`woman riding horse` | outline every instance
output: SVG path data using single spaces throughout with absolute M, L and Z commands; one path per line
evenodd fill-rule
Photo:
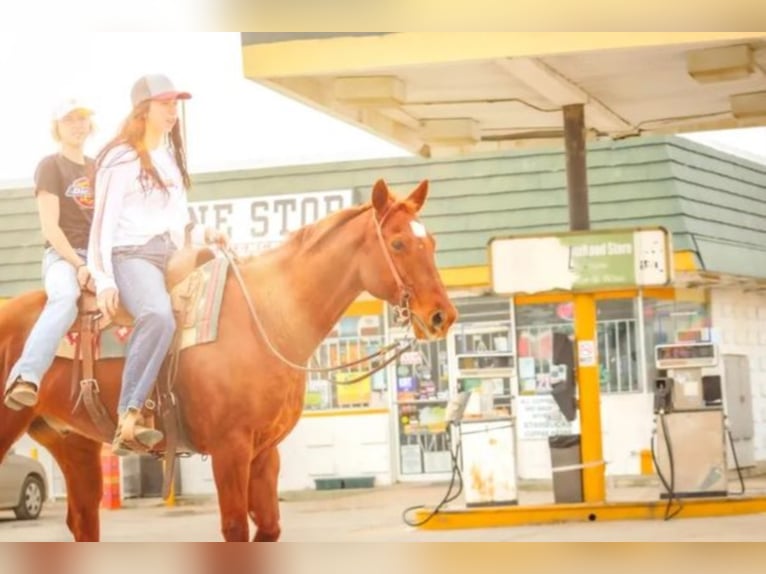
M 164 276 L 171 254 L 186 244 L 186 231 L 194 244 L 217 242 L 225 246 L 228 240 L 225 234 L 190 221 L 186 194 L 190 184 L 178 118 L 177 101 L 191 97 L 189 93 L 178 91 L 167 77 L 160 75 L 146 75 L 135 82 L 131 94 L 133 108 L 119 133 L 98 155 L 95 185 L 95 214 L 89 252 L 89 266 L 95 280 L 99 310 L 107 317 L 115 316 L 120 303 L 134 318 L 134 326 L 128 344 L 118 409 L 119 420 L 113 443 L 113 452 L 118 455 L 127 455 L 135 448 L 153 447 L 164 438 L 161 432 L 143 424 L 142 410 L 168 352 L 176 326 Z

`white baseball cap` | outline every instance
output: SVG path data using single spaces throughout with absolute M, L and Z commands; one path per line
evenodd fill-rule
M 60 120 L 73 111 L 77 110 L 81 110 L 90 115 L 94 113 L 93 109 L 81 100 L 76 98 L 70 97 L 62 100 L 57 103 L 53 110 L 52 117 L 54 121 Z

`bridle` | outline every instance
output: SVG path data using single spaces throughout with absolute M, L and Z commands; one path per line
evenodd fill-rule
M 394 306 L 395 320 L 396 324 L 406 325 L 410 324 L 413 316 L 410 310 L 409 304 L 411 296 L 411 290 L 409 286 L 405 284 L 394 262 L 390 251 L 387 246 L 382 233 L 383 224 L 388 216 L 392 211 L 390 207 L 378 221 L 377 217 L 377 213 L 373 213 L 373 220 L 375 224 L 376 234 L 390 271 L 396 284 L 398 296 L 397 299 L 398 303 Z
M 349 385 L 364 379 L 381 370 L 394 361 L 405 352 L 412 348 L 416 341 L 413 333 L 406 334 L 372 354 L 357 360 L 333 367 L 321 368 L 314 368 L 298 364 L 288 359 L 274 346 L 260 320 L 237 264 L 238 256 L 228 248 L 220 250 L 228 261 L 238 282 L 248 307 L 250 315 L 269 349 L 277 358 L 285 364 L 300 371 L 311 373 L 327 373 L 341 370 L 379 358 L 382 358 L 390 352 L 395 351 L 393 355 L 387 358 L 371 370 L 356 378 L 342 381 L 334 380 L 336 385 Z M 385 221 L 393 209 L 390 207 L 379 220 L 374 212 L 373 217 L 377 238 L 397 287 L 397 297 L 398 303 L 394 306 L 395 320 L 398 326 L 411 330 L 413 318 L 422 326 L 422 320 L 410 312 L 411 289 L 403 280 L 383 237 L 382 228 Z
M 387 246 L 382 233 L 383 224 L 388 216 L 392 211 L 392 207 L 389 207 L 379 221 L 376 214 L 372 215 L 375 223 L 377 237 L 390 271 L 396 283 L 398 292 L 397 303 L 394 307 L 394 320 L 398 325 L 411 327 L 413 321 L 417 322 L 424 332 L 428 331 L 427 327 L 418 316 L 411 313 L 410 306 L 410 302 L 412 291 L 408 284 L 405 283 L 393 260 L 391 253 Z

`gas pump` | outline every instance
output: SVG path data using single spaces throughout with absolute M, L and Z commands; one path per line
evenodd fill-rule
M 652 449 L 655 465 L 662 484 L 661 499 L 676 499 L 692 497 L 724 496 L 728 495 L 726 455 L 726 427 L 720 374 L 709 374 L 717 369 L 719 361 L 718 347 L 712 343 L 693 342 L 659 345 L 655 347 L 655 363 L 658 371 L 654 384 L 654 403 L 656 444 L 653 436 Z
M 453 329 L 455 356 L 453 366 L 454 384 L 457 391 L 455 416 L 449 406 L 447 418 L 453 420 L 460 450 L 458 460 L 461 467 L 464 499 L 467 507 L 507 505 L 517 504 L 517 489 L 515 435 L 515 422 L 512 410 L 512 393 L 515 386 L 515 357 L 512 346 L 511 328 L 507 322 L 462 324 Z

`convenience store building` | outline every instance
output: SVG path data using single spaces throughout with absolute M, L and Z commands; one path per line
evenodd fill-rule
M 422 220 L 437 239 L 437 264 L 461 315 L 446 341 L 421 344 L 420 349 L 359 385 L 340 388 L 312 374 L 303 418 L 281 447 L 280 490 L 314 488 L 318 479 L 369 477 L 379 486 L 397 481 L 448 479 L 451 470 L 443 419 L 448 397 L 467 385 L 490 380 L 497 405 L 507 405 L 514 417 L 519 478 L 550 480 L 549 435 L 577 431 L 577 422 L 566 423 L 550 395 L 550 363 L 553 333 L 572 331 L 572 299 L 566 294 L 509 299 L 492 295 L 486 245 L 493 236 L 568 230 L 565 160 L 563 149 L 483 153 L 462 158 L 378 160 L 195 175 L 191 197 L 195 217 L 227 230 L 241 249 L 258 250 L 279 243 L 285 234 L 334 210 L 366 201 L 374 180 L 383 177 L 396 192 L 405 193 L 423 179 L 430 179 L 431 189 Z M 740 357 L 739 374 L 724 386 L 739 463 L 750 467 L 766 460 L 766 223 L 766 167 L 678 138 L 659 137 L 591 144 L 587 152 L 592 230 L 660 225 L 672 232 L 674 279 L 669 287 L 606 293 L 597 300 L 598 349 L 604 458 L 608 476 L 639 475 L 641 452 L 649 447 L 652 425 L 653 350 L 655 345 L 690 336 L 719 343 L 721 354 Z M 33 198 L 28 188 L 0 191 L 1 296 L 6 298 L 39 287 L 41 243 Z M 320 358 L 343 361 L 372 352 L 397 335 L 387 305 L 363 296 L 355 302 L 318 351 Z M 214 493 L 210 460 L 196 456 L 181 461 L 180 494 Z M 137 464 L 126 459 L 125 493 L 145 496 L 132 474 Z M 54 493 L 63 495 L 63 481 L 54 479 Z M 40 456 L 58 476 L 55 466 L 41 450 Z M 32 445 L 26 437 L 19 451 Z

